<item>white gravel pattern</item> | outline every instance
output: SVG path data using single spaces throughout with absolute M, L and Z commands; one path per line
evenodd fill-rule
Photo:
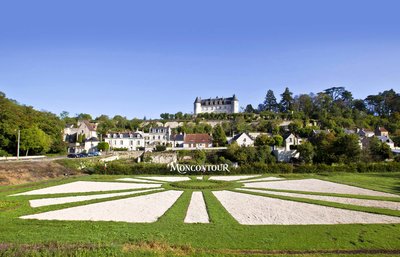
M 264 177 L 262 178 L 254 179 L 239 181 L 242 183 L 260 182 L 267 181 L 275 181 L 284 180 L 284 178 L 272 177 Z
M 233 181 L 247 179 L 257 177 L 261 175 L 232 175 L 230 176 L 213 176 L 209 177 L 209 180 L 229 181 Z
M 171 176 L 149 176 L 147 177 L 140 177 L 139 179 L 141 178 L 157 180 L 169 182 L 172 182 L 187 181 L 191 179 L 188 177 Z
M 203 180 L 203 176 L 197 176 L 196 179 L 199 180 Z
M 209 223 L 209 218 L 206 207 L 202 192 L 193 192 L 192 195 L 190 203 L 184 221 L 184 223 Z
M 342 184 L 331 182 L 315 179 L 304 179 L 300 180 L 291 180 L 268 182 L 263 182 L 245 183 L 243 187 L 249 187 L 270 189 L 285 190 L 303 191 L 310 192 L 333 193 L 342 194 L 365 195 L 375 196 L 394 197 L 400 197 L 399 195 L 381 192 Z
M 320 224 L 349 224 L 358 223 L 362 224 L 377 223 L 400 223 L 400 218 L 398 217 L 347 210 L 311 204 L 272 198 L 228 191 L 214 191 L 213 193 L 226 209 L 240 224 L 247 225 L 297 225 Z
M 147 180 L 143 179 L 133 178 L 122 178 L 118 179 L 115 180 L 119 181 L 132 182 L 147 183 L 157 183 L 157 182 Z M 163 183 L 164 182 L 160 182 L 158 183 Z
M 136 223 L 138 222 L 149 223 L 157 221 L 176 201 L 184 191 L 173 191 L 171 190 L 152 194 L 104 202 L 74 207 L 37 214 L 30 215 L 19 217 L 25 219 L 53 220 L 100 221 L 118 221 Z
M 161 190 L 159 189 L 145 189 L 147 190 L 142 190 L 127 192 L 116 193 L 104 194 L 100 194 L 84 196 L 58 197 L 60 198 L 47 198 L 30 200 L 29 202 L 31 207 L 35 208 L 38 207 L 53 205 L 68 203 L 85 201 L 89 200 L 100 199 L 115 197 L 119 196 L 123 196 L 141 193 L 145 192 L 156 191 Z
M 341 197 L 323 196 L 313 195 L 294 193 L 281 192 L 269 191 L 253 189 L 238 189 L 238 190 L 250 192 L 263 193 L 269 193 L 267 194 L 286 196 L 310 199 L 334 202 L 345 204 L 356 205 L 360 206 L 373 207 L 389 209 L 396 210 L 400 210 L 400 202 L 387 201 L 375 200 L 360 199 L 352 198 Z
M 45 188 L 21 193 L 12 195 L 12 196 L 25 195 L 35 195 L 50 194 L 73 193 L 80 193 L 102 191 L 127 190 L 131 189 L 152 188 L 156 188 L 161 187 L 162 184 L 136 184 L 132 183 L 110 182 L 103 182 L 81 181 L 76 181 L 78 182 L 73 182 L 56 186 L 49 187 Z

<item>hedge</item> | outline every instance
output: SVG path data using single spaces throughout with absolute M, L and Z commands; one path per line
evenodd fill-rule
M 322 164 L 308 165 L 307 164 L 301 165 L 296 165 L 280 163 L 272 164 L 256 163 L 243 165 L 237 168 L 230 167 L 230 173 L 224 172 L 219 172 L 205 173 L 208 174 L 254 174 L 277 173 L 316 173 L 329 172 L 327 173 L 336 172 L 356 172 L 360 173 L 367 172 L 400 172 L 400 163 L 396 162 L 390 163 L 354 163 L 346 165 L 345 164 L 331 165 Z M 113 162 L 109 162 L 105 171 L 104 164 L 99 163 L 87 169 L 88 173 L 104 174 L 123 175 L 152 174 L 169 175 L 175 175 L 179 173 L 176 171 L 170 171 L 166 164 L 136 163 L 129 163 L 118 161 Z M 200 173 L 191 173 L 195 175 Z

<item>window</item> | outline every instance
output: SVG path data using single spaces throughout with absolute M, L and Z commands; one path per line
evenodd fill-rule
M 137 140 L 137 145 L 140 146 L 141 145 L 139 140 L 138 142 Z
M 123 145 L 123 140 L 120 140 L 120 145 Z

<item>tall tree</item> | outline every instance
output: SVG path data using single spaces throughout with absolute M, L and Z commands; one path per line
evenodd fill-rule
M 290 91 L 288 87 L 286 87 L 284 92 L 281 95 L 282 98 L 280 103 L 281 111 L 284 112 L 288 112 L 294 110 L 292 109 L 293 101 L 293 96 L 292 98 L 293 93 L 291 92 Z
M 221 125 L 216 125 L 213 129 L 213 135 L 212 133 L 213 141 L 214 145 L 218 147 L 219 146 L 225 146 L 227 140 L 225 132 Z
M 275 96 L 273 91 L 272 90 L 268 90 L 266 95 L 265 98 L 264 102 L 264 106 L 263 110 L 271 111 L 272 112 L 276 112 L 278 111 L 278 107 L 277 100 Z

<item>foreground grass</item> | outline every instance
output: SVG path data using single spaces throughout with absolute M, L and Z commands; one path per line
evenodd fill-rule
M 236 256 L 246 254 L 274 255 L 285 256 L 320 256 L 329 252 L 331 256 L 352 254 L 350 256 L 378 256 L 384 254 L 395 256 L 400 249 L 400 224 L 338 225 L 245 226 L 237 223 L 208 189 L 203 190 L 208 212 L 211 220 L 211 224 L 184 224 L 183 222 L 190 199 L 192 190 L 186 189 L 176 203 L 157 222 L 148 224 L 140 223 L 72 221 L 52 221 L 24 220 L 17 218 L 22 215 L 80 205 L 84 203 L 65 204 L 32 209 L 28 203 L 28 199 L 39 198 L 35 196 L 6 197 L 11 194 L 78 180 L 111 181 L 122 176 L 101 176 L 97 175 L 77 178 L 68 178 L 60 180 L 9 187 L 0 189 L 0 256 L 18 255 L 22 250 L 22 255 L 55 256 L 171 256 L 181 255 L 198 256 Z M 373 174 L 283 175 L 292 178 L 318 178 L 386 192 L 399 194 L 400 174 L 391 173 L 380 176 Z M 98 202 L 106 200 L 95 200 Z

